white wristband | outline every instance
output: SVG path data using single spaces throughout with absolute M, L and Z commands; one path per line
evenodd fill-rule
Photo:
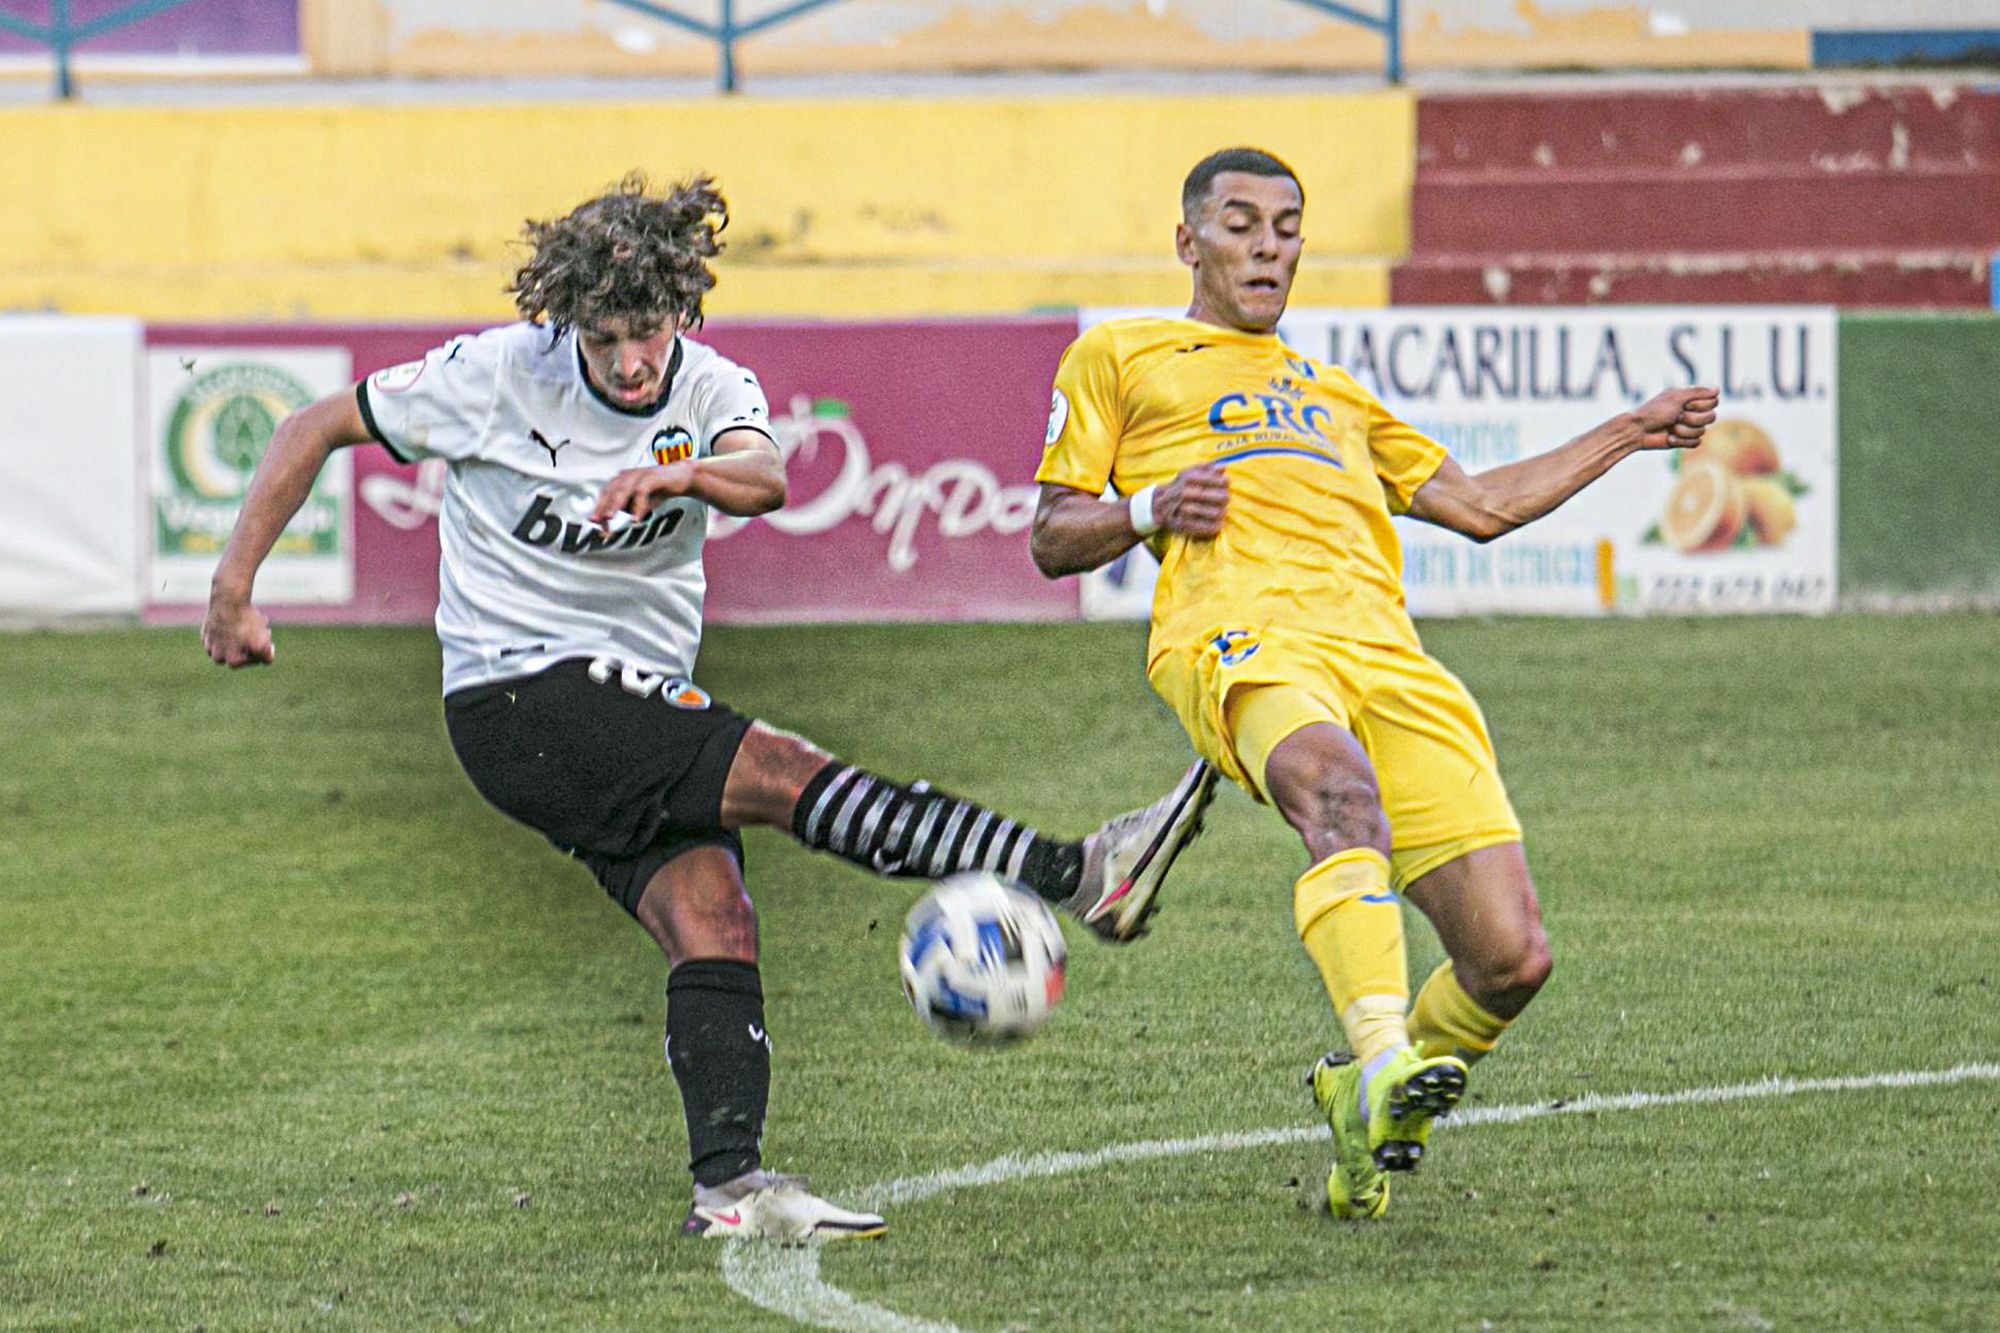
M 1129 520 L 1134 532 L 1142 538 L 1157 532 L 1162 526 L 1153 513 L 1153 503 L 1156 487 L 1148 485 L 1132 495 L 1127 504 Z

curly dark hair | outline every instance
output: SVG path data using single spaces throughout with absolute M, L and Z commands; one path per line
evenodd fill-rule
M 611 190 L 555 220 L 527 220 L 522 237 L 533 252 L 508 287 L 523 318 L 546 321 L 557 338 L 572 327 L 623 318 L 643 327 L 659 326 L 679 315 L 687 327 L 701 326 L 703 297 L 717 282 L 706 262 L 723 249 L 719 236 L 728 223 L 727 206 L 712 177 L 700 173 L 682 180 L 663 195 L 650 194 L 646 176 L 632 171 Z

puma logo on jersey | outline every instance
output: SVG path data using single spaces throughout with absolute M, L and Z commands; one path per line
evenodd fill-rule
M 534 547 L 559 548 L 562 553 L 584 555 L 607 550 L 630 550 L 646 546 L 674 532 L 687 515 L 684 506 L 667 507 L 656 511 L 650 518 L 612 531 L 587 523 L 563 519 L 551 511 L 554 502 L 552 496 L 538 493 L 510 534 L 517 540 Z
M 538 430 L 531 429 L 529 433 L 533 441 L 539 446 L 549 453 L 552 468 L 558 464 L 557 452 L 573 443 L 570 439 L 566 438 L 552 445 Z

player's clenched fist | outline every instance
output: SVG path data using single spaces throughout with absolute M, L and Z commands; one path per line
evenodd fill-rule
M 275 651 L 268 620 L 248 602 L 212 598 L 202 628 L 202 644 L 213 662 L 233 668 L 274 663 Z
M 1153 504 L 1154 515 L 1162 528 L 1196 538 L 1210 539 L 1220 533 L 1228 500 L 1229 486 L 1225 470 L 1217 464 L 1201 464 L 1186 470 L 1158 489 Z
M 1643 433 L 1641 447 L 1651 449 L 1692 447 L 1699 444 L 1706 428 L 1715 421 L 1720 391 L 1713 387 L 1694 386 L 1663 391 L 1637 408 L 1634 416 Z

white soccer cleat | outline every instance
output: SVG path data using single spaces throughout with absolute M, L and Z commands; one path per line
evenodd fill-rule
M 821 1240 L 882 1236 L 887 1225 L 880 1215 L 843 1209 L 811 1193 L 805 1177 L 779 1175 L 759 1170 L 714 1187 L 695 1186 L 695 1200 L 682 1229 L 682 1235 L 709 1238 L 752 1237 L 792 1244 Z
M 1148 807 L 1112 818 L 1083 841 L 1084 857 L 1082 880 L 1076 893 L 1061 905 L 1102 939 L 1123 943 L 1137 937 L 1155 909 L 1157 893 L 1175 859 L 1201 832 L 1203 814 L 1214 793 L 1218 773 L 1207 762 L 1192 764 L 1169 794 Z

